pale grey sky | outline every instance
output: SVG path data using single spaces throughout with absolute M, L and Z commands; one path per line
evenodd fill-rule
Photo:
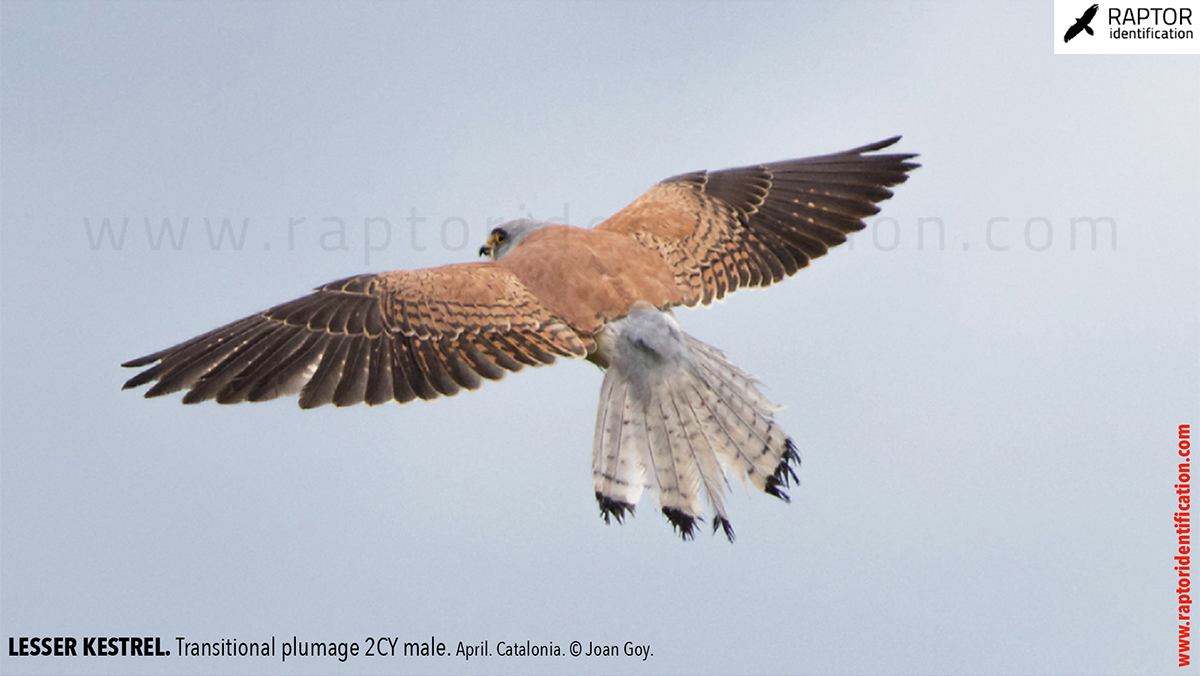
M 168 639 L 353 641 L 379 636 L 459 642 L 649 643 L 652 658 L 353 658 L 344 664 L 324 659 L 0 658 L 4 673 L 377 673 L 1161 673 L 1175 670 L 1173 435 L 1200 412 L 1200 71 L 1197 57 L 1053 56 L 1050 3 L 974 3 L 23 3 L 0 3 L 0 632 L 2 636 L 161 636 Z M 601 371 L 581 361 L 525 372 L 448 401 L 301 412 L 293 399 L 223 408 L 123 392 L 121 363 L 354 273 L 472 260 L 491 223 L 526 215 L 591 225 L 669 175 L 841 150 L 896 134 L 922 164 L 870 228 L 782 286 L 736 294 L 714 308 L 678 313 L 683 326 L 762 378 L 804 460 L 791 505 L 736 489 L 729 506 L 737 543 L 707 536 L 682 544 L 648 498 L 625 526 L 604 526 L 592 496 L 589 459 Z M 1094 249 L 1089 228 L 1079 218 L 1105 219 Z M 239 241 L 218 240 L 225 218 Z

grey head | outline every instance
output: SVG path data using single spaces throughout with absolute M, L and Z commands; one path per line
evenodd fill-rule
M 485 243 L 480 250 L 480 256 L 487 256 L 494 260 L 499 260 L 510 252 L 531 234 L 551 224 L 547 222 L 527 219 L 518 219 L 500 224 L 491 231 Z

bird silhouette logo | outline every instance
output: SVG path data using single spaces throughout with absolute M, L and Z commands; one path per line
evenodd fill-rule
M 1064 43 L 1070 42 L 1074 38 L 1081 32 L 1085 31 L 1090 35 L 1094 35 L 1093 29 L 1089 25 L 1099 10 L 1098 4 L 1093 4 L 1086 10 L 1082 16 L 1078 18 L 1074 24 L 1069 28 L 1064 36 Z

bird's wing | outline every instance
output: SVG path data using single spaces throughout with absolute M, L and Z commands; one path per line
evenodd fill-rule
M 145 394 L 148 398 L 186 389 L 185 404 L 214 399 L 222 403 L 264 400 L 299 392 L 302 409 L 332 403 L 338 406 L 452 396 L 462 389 L 478 389 L 483 379 L 499 380 L 505 372 L 554 362 L 556 356 L 585 357 L 585 344 L 508 271 L 488 262 L 358 276 L 326 284 L 309 295 L 244 318 L 167 349 L 124 363 L 128 367 L 149 367 L 126 382 L 125 389 L 157 381 Z
M 846 240 L 846 234 L 865 228 L 863 218 L 879 212 L 875 204 L 893 195 L 887 188 L 906 181 L 907 173 L 919 165 L 908 161 L 914 154 L 867 154 L 893 145 L 899 136 L 840 153 L 712 172 L 702 171 L 680 175 L 659 183 L 615 215 L 597 226 L 597 230 L 628 234 L 645 247 L 658 253 L 671 269 L 688 305 L 708 304 L 739 288 L 765 286 L 778 282 Z
M 1083 24 L 1081 20 L 1072 25 L 1068 30 L 1064 36 L 1064 42 L 1068 42 L 1076 36 L 1083 28 Z

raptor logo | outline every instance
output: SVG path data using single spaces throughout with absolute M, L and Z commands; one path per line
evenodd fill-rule
M 1081 32 L 1085 31 L 1090 35 L 1094 35 L 1094 31 L 1089 25 L 1094 18 L 1098 11 L 1098 4 L 1093 4 L 1086 10 L 1082 16 L 1078 18 L 1074 24 L 1069 28 L 1064 36 L 1064 43 L 1069 42 Z

